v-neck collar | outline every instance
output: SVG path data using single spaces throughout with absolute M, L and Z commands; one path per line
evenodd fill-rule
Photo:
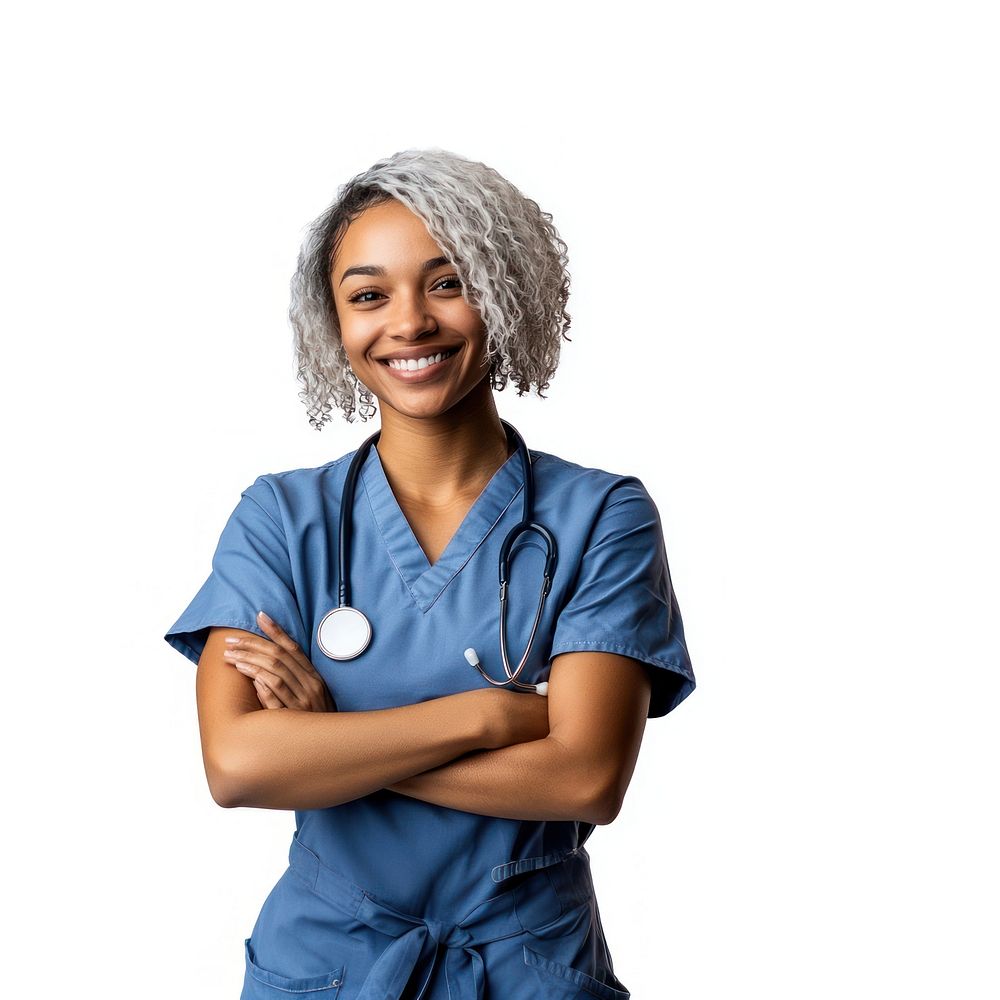
M 424 612 L 428 611 L 453 578 L 460 572 L 511 504 L 517 501 L 523 486 L 523 472 L 519 453 L 516 449 L 495 472 L 473 504 L 437 561 L 432 565 L 416 538 L 389 484 L 376 447 L 372 446 L 362 466 L 360 477 L 388 554 L 417 606 Z

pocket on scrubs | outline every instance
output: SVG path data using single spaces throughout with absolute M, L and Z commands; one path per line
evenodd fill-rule
M 556 961 L 534 950 L 527 945 L 522 945 L 524 962 L 527 967 L 533 968 L 545 987 L 546 995 L 554 995 L 581 1000 L 591 1000 L 595 997 L 605 1000 L 629 1000 L 631 993 L 610 969 L 605 972 L 608 981 L 604 982 L 582 971 Z
M 245 956 L 246 974 L 241 1000 L 277 1000 L 280 996 L 288 1000 L 289 994 L 306 994 L 319 1000 L 332 1000 L 340 991 L 344 970 L 343 965 L 321 975 L 297 978 L 285 976 L 276 971 L 265 969 L 257 964 L 250 938 L 245 938 Z

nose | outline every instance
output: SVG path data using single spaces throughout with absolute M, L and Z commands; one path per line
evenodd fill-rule
M 389 336 L 407 339 L 417 339 L 423 334 L 437 330 L 437 323 L 427 306 L 426 298 L 419 294 L 397 295 L 390 306 L 390 313 L 386 327 L 386 332 Z

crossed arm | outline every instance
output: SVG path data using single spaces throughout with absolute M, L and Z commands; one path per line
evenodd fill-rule
M 607 825 L 617 816 L 637 759 L 649 704 L 650 682 L 639 662 L 616 654 L 573 652 L 559 655 L 552 662 L 549 677 L 549 734 L 546 738 L 475 753 L 388 785 L 391 790 L 449 807 L 489 815 L 519 819 L 569 819 Z
M 512 743 L 489 724 L 487 699 L 495 693 L 480 689 L 397 708 L 362 712 L 263 710 L 251 677 L 239 674 L 223 656 L 225 636 L 258 637 L 239 629 L 213 628 L 199 663 L 197 682 L 198 708 L 206 773 L 214 799 L 221 805 L 287 809 L 325 808 L 383 789 L 460 810 L 515 819 L 578 820 L 599 824 L 610 823 L 617 815 L 637 759 L 649 704 L 650 682 L 641 663 L 630 658 L 602 652 L 574 652 L 558 655 L 551 664 L 547 699 L 548 734 Z M 511 694 L 515 698 L 540 698 L 536 695 Z

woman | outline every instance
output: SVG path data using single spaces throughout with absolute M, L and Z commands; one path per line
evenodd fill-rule
M 206 583 L 164 638 L 198 665 L 197 696 L 206 774 L 217 803 L 296 811 L 287 869 L 266 899 L 245 946 L 243 1000 L 437 998 L 629 997 L 613 970 L 583 844 L 595 826 L 614 820 L 634 768 L 646 718 L 666 715 L 695 688 L 655 505 L 638 478 L 581 466 L 519 444 L 519 435 L 498 416 L 493 389 L 547 389 L 569 321 L 565 247 L 545 212 L 492 169 L 441 150 L 408 151 L 380 161 L 345 185 L 307 234 L 293 283 L 291 316 L 310 421 L 319 430 L 337 405 L 348 421 L 382 412 L 378 440 L 321 466 L 261 475 L 244 492 L 224 529 Z M 507 534 L 522 521 L 527 472 L 534 478 L 532 521 L 549 528 L 556 544 L 554 569 L 517 687 L 491 684 L 464 654 L 471 646 L 496 682 L 507 679 L 499 647 L 498 562 Z M 513 673 L 532 637 L 546 562 L 545 533 L 522 534 L 509 549 L 506 646 Z M 352 658 L 342 658 L 323 630 L 327 614 L 342 602 L 364 612 L 371 625 Z M 356 456 L 346 576 L 350 599 L 340 602 L 338 568 L 341 501 Z

